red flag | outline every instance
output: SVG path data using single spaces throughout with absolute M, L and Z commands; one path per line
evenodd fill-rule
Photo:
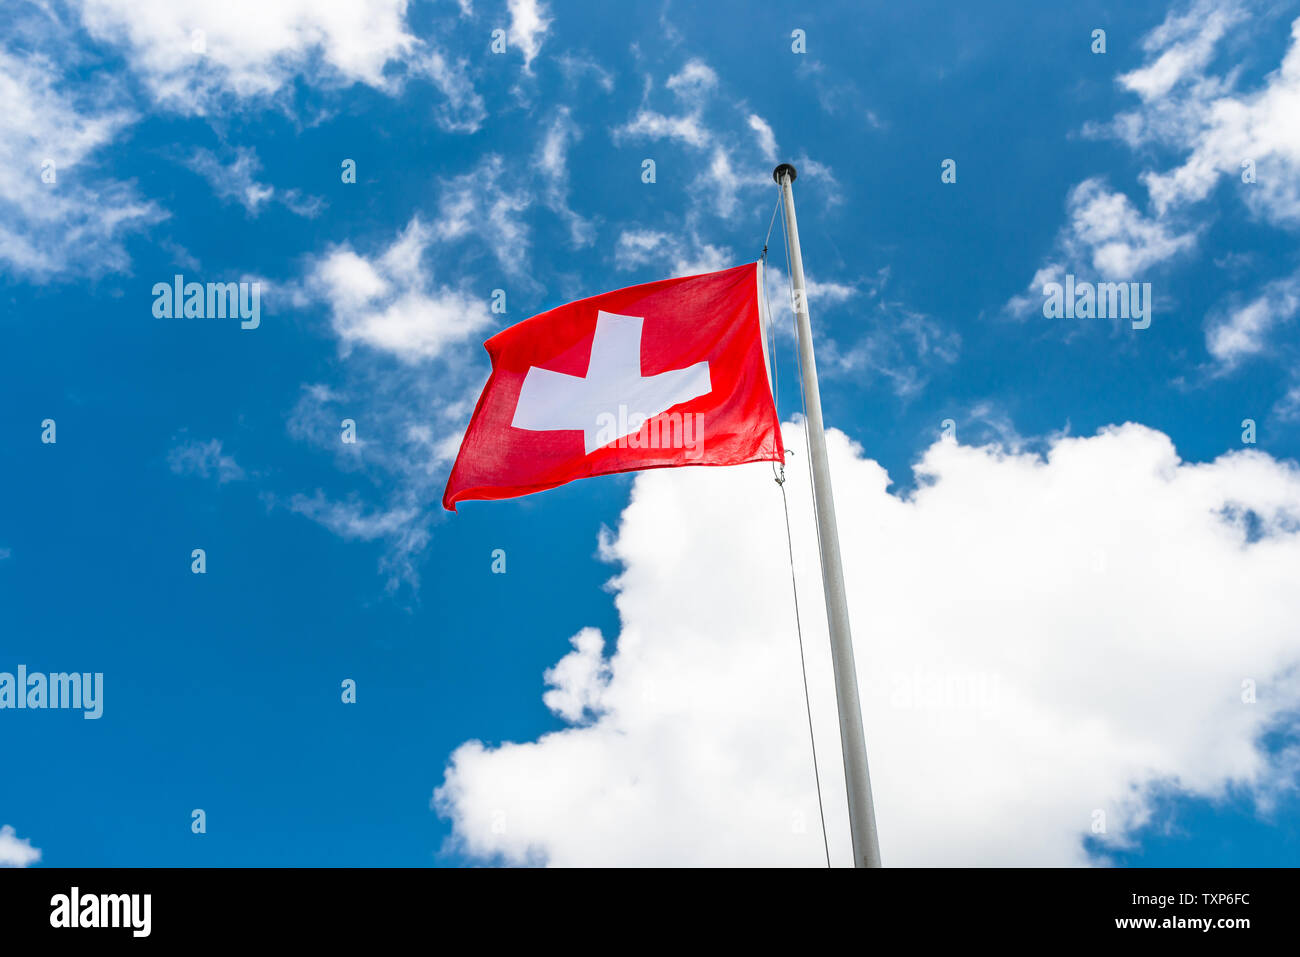
M 783 461 L 784 451 L 768 376 L 760 308 L 761 276 L 757 262 L 717 272 L 638 285 L 560 306 L 502 331 L 485 343 L 493 370 L 474 411 L 444 493 L 443 506 L 452 511 L 459 500 L 514 498 L 590 476 L 653 468 L 692 465 L 730 465 L 756 461 Z

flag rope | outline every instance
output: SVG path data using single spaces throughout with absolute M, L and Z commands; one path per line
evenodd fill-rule
M 811 708 L 797 587 L 788 501 L 784 486 L 785 480 L 784 463 L 773 463 L 773 477 L 781 492 L 786 529 L 792 588 L 803 688 L 810 740 L 810 744 L 825 857 L 827 867 L 831 867 L 829 848 Z M 766 268 L 768 245 L 775 222 L 776 213 L 781 204 L 781 198 L 778 194 L 777 205 L 774 209 L 760 260 L 760 269 L 763 292 L 763 304 L 767 311 L 766 321 L 771 359 L 773 402 L 776 407 L 777 385 L 777 357 L 774 331 L 767 294 L 767 279 Z M 787 263 L 788 259 L 788 243 L 787 239 Z

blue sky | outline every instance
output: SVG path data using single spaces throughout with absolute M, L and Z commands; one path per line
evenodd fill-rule
M 498 329 L 565 301 L 636 283 L 757 259 L 776 198 L 771 167 L 792 161 L 828 425 L 844 434 L 836 478 L 848 555 L 863 573 L 854 612 L 860 666 L 894 675 L 994 676 L 1002 717 L 964 744 L 947 720 L 982 697 L 866 713 L 886 863 L 1295 864 L 1300 853 L 1294 761 L 1300 506 L 1300 376 L 1296 375 L 1300 207 L 1300 5 L 1278 4 L 885 5 L 634 4 L 367 1 L 327 14 L 296 0 L 212 3 L 7 4 L 0 26 L 0 280 L 0 414 L 7 508 L 0 515 L 0 670 L 103 672 L 104 714 L 1 710 L 0 860 L 59 865 L 453 865 L 485 863 L 784 863 L 818 863 L 820 830 L 786 823 L 815 813 L 797 668 L 790 670 L 786 559 L 765 467 L 590 480 L 528 498 L 441 511 L 442 484 L 488 366 L 480 343 Z M 1063 276 L 1151 283 L 1153 322 L 1044 318 L 1042 284 Z M 154 283 L 260 282 L 261 321 L 155 318 Z M 789 313 L 774 299 L 782 419 L 797 413 Z M 829 685 L 813 676 L 822 767 L 837 761 Z M 648 691 L 657 652 L 692 690 L 686 709 Z M 986 758 L 986 782 L 944 757 L 948 747 Z M 816 604 L 815 554 L 803 548 L 801 596 Z M 844 841 L 833 772 L 826 807 L 836 848 Z M 1078 557 L 1102 577 L 1054 574 Z M 191 574 L 192 549 L 206 550 L 207 574 Z M 786 268 L 775 243 L 773 289 Z

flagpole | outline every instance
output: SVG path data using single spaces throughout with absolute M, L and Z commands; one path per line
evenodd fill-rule
M 815 362 L 801 251 L 792 190 L 797 173 L 792 164 L 780 164 L 772 175 L 781 188 L 790 254 L 791 281 L 794 294 L 799 353 L 820 545 L 820 554 L 838 708 L 853 854 L 855 867 L 881 867 L 881 863 L 869 775 L 854 656 Z

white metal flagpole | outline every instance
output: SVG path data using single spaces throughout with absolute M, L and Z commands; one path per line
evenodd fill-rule
M 792 190 L 797 171 L 791 164 L 780 164 L 772 174 L 782 190 L 794 300 L 813 485 L 820 544 L 820 552 L 838 708 L 854 863 L 855 867 L 880 867 L 881 863 L 869 775 L 856 672 L 826 446 L 801 251 Z

